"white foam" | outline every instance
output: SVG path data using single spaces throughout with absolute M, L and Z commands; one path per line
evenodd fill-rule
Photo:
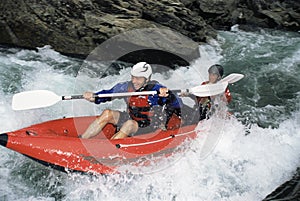
M 299 123 L 299 112 L 295 117 L 282 123 L 278 129 L 265 129 L 255 126 L 250 129 L 250 134 L 245 137 L 245 129 L 243 125 L 235 119 L 214 119 L 214 123 L 207 122 L 201 126 L 206 126 L 207 132 L 200 134 L 196 140 L 189 143 L 189 147 L 183 155 L 173 163 L 166 168 L 161 168 L 160 163 L 157 167 L 157 172 L 152 166 L 152 172 L 145 173 L 141 175 L 114 175 L 103 177 L 93 177 L 93 179 L 87 176 L 70 174 L 67 181 L 66 199 L 78 200 L 87 198 L 91 200 L 117 200 L 121 199 L 130 200 L 145 200 L 149 199 L 154 200 L 219 200 L 233 201 L 248 200 L 261 200 L 276 187 L 286 180 L 290 179 L 295 168 L 300 162 L 298 155 L 300 147 Z M 216 144 L 206 157 L 203 157 L 203 141 L 208 139 L 211 135 L 218 136 Z

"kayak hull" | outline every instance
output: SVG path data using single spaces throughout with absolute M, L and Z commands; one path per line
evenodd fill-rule
M 117 173 L 120 166 L 129 164 L 133 165 L 142 166 L 148 165 L 150 159 L 157 158 L 164 158 L 172 155 L 180 150 L 180 145 L 185 141 L 196 137 L 195 125 L 190 125 L 171 130 L 163 130 L 159 129 L 154 132 L 126 138 L 114 140 L 109 139 L 114 134 L 116 129 L 113 125 L 109 124 L 96 136 L 90 139 L 82 139 L 78 137 L 86 130 L 89 124 L 95 120 L 96 116 L 92 117 L 83 117 L 65 118 L 46 122 L 27 127 L 16 131 L 5 133 L 0 135 L 0 145 L 4 146 L 31 158 L 45 165 L 50 166 L 63 171 L 76 171 L 92 173 L 106 174 Z

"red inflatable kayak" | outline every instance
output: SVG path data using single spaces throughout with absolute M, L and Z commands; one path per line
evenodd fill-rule
M 192 139 L 196 137 L 195 125 L 190 125 L 172 130 L 168 130 L 164 131 L 159 129 L 152 133 L 145 134 L 116 140 L 108 140 L 115 132 L 115 127 L 112 125 L 107 125 L 103 131 L 95 137 L 90 139 L 82 139 L 77 136 L 83 133 L 88 126 L 96 117 L 76 117 L 74 118 L 67 118 L 50 121 L 38 124 L 12 132 L 4 133 L 0 135 L 0 143 L 1 145 L 25 155 L 45 165 L 50 166 L 65 171 L 76 171 L 94 173 L 106 174 L 118 172 L 118 167 L 128 164 L 139 165 L 147 165 L 147 160 L 156 157 L 166 157 L 177 151 L 179 146 L 187 139 Z

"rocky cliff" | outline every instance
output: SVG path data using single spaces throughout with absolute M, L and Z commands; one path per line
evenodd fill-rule
M 196 12 L 205 19 L 206 23 L 210 24 L 212 26 L 217 29 L 229 29 L 229 27 L 235 24 L 240 24 L 243 28 L 257 27 L 272 28 L 277 29 L 281 29 L 293 31 L 300 31 L 300 1 L 296 0 L 287 0 L 283 1 L 275 0 L 196 0 L 191 2 L 187 5 L 192 5 L 191 7 L 192 11 Z
M 186 46 L 187 40 L 182 38 L 183 41 L 174 43 L 168 40 L 174 37 L 159 30 L 164 29 L 172 29 L 173 33 L 177 33 L 192 39 L 197 42 L 206 41 L 208 37 L 213 37 L 216 35 L 213 28 L 205 23 L 202 17 L 196 13 L 185 7 L 183 3 L 178 0 L 165 0 L 161 1 L 151 0 L 148 1 L 138 0 L 47 0 L 33 1 L 35 0 L 3 0 L 0 5 L 1 14 L 0 19 L 0 43 L 19 46 L 29 48 L 33 48 L 46 45 L 50 45 L 56 50 L 65 54 L 86 56 L 98 46 L 108 39 L 131 30 L 147 28 L 155 29 L 156 33 L 152 41 L 148 42 L 148 37 L 140 37 L 136 33 L 134 38 L 128 39 L 128 37 L 119 38 L 118 43 L 121 47 L 115 47 L 117 50 L 125 48 L 130 45 L 147 49 L 157 49 L 172 52 L 177 55 L 195 55 L 191 57 L 199 56 L 197 52 L 197 45 Z M 164 46 L 167 41 L 169 45 L 168 50 Z
M 183 56 L 192 59 L 198 57 L 197 44 L 205 42 L 210 38 L 216 37 L 215 29 L 228 29 L 233 25 L 238 23 L 245 27 L 262 27 L 277 28 L 298 31 L 300 22 L 299 12 L 300 6 L 300 1 L 258 0 L 146 0 L 49 0 L 1 0 L 0 5 L 0 44 L 10 45 L 28 48 L 33 48 L 50 45 L 56 50 L 65 54 L 81 56 L 85 57 L 100 44 L 117 35 L 133 30 L 145 28 L 151 28 L 156 31 L 152 38 L 136 37 L 132 41 L 128 37 L 118 38 L 118 49 L 125 49 L 129 44 L 139 49 L 150 49 L 166 51 L 179 57 Z M 135 62 L 140 57 L 132 56 L 128 58 L 123 56 L 124 60 Z M 162 29 L 169 29 L 173 32 L 159 31 Z M 175 43 L 172 38 L 176 38 Z M 163 44 L 168 43 L 167 47 Z M 172 57 L 168 54 L 167 58 Z

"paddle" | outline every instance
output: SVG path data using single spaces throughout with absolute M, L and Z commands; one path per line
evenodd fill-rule
M 53 105 L 62 100 L 84 99 L 83 95 L 64 96 L 60 96 L 51 91 L 45 90 L 33 90 L 31 91 L 27 91 L 15 94 L 12 100 L 12 106 L 13 110 L 23 110 L 40 108 L 47 107 Z M 197 96 L 210 96 L 218 94 L 224 92 L 228 84 L 227 82 L 223 83 L 210 85 L 205 85 L 194 87 L 190 89 L 180 90 L 174 90 L 174 92 L 179 92 L 183 91 L 191 93 Z M 95 97 L 101 97 L 99 98 L 110 97 L 124 97 L 128 96 L 147 95 L 153 95 L 159 93 L 156 91 L 143 91 L 141 92 L 131 92 L 117 93 L 103 94 L 95 95 Z
M 222 79 L 216 84 L 203 85 L 195 87 L 190 89 L 190 91 L 186 90 L 187 91 L 181 90 L 171 90 L 174 92 L 187 92 L 195 95 L 199 97 L 203 97 L 216 95 L 221 93 L 224 92 L 227 86 L 227 84 L 231 84 L 236 82 L 243 78 L 244 76 L 243 74 L 233 73 L 227 76 Z M 204 87 L 205 86 L 209 87 L 205 90 L 204 89 L 200 90 L 200 87 Z M 221 85 L 222 83 L 223 83 L 223 85 Z M 226 87 L 225 84 L 226 82 Z M 211 95 L 206 95 L 209 94 Z
M 57 103 L 62 100 L 84 99 L 83 95 L 64 96 L 60 96 L 51 91 L 45 90 L 35 90 L 31 91 L 27 91 L 18 93 L 13 96 L 12 102 L 12 106 L 13 110 L 23 110 L 41 108 L 51 106 Z M 195 95 L 201 97 L 211 96 L 219 94 L 225 91 L 226 87 L 227 87 L 228 83 L 232 83 L 237 80 L 236 75 L 230 75 L 225 78 L 229 81 L 223 81 L 216 84 L 206 85 L 197 86 L 190 89 L 180 90 L 171 90 L 177 92 L 187 92 Z M 121 97 L 141 95 L 152 95 L 157 94 L 157 91 L 145 91 L 141 92 L 126 92 L 122 93 L 100 94 L 95 96 L 100 98 L 107 97 Z
M 233 73 L 225 77 L 221 80 L 219 81 L 222 82 L 228 82 L 230 84 L 234 83 L 238 81 L 244 77 L 244 76 L 243 74 Z

